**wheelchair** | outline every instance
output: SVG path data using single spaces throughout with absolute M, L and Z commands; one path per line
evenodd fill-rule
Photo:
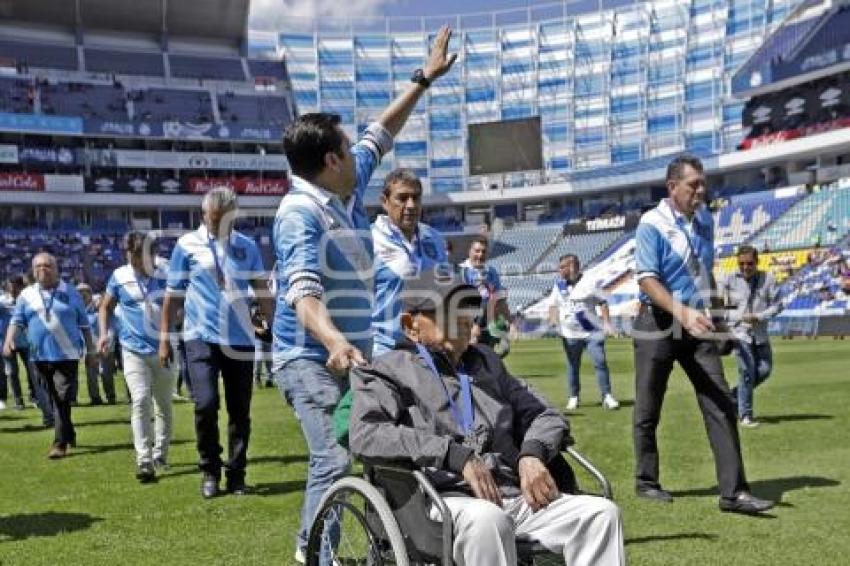
M 306 556 L 306 566 L 401 566 L 452 565 L 453 531 L 450 511 L 433 485 L 422 472 L 410 466 L 364 462 L 364 477 L 349 476 L 336 481 L 323 497 L 309 535 Z M 516 543 L 519 566 L 564 565 L 563 558 L 551 552 L 534 540 L 517 538 Z M 594 493 L 609 499 L 613 498 L 610 482 L 589 460 L 572 447 L 566 446 L 563 451 L 599 484 L 602 493 Z M 579 490 L 575 475 L 562 454 L 549 467 L 560 490 L 565 493 L 588 493 Z M 445 520 L 432 520 L 428 515 L 433 506 Z

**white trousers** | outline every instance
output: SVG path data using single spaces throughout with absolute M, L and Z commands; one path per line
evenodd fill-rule
M 445 502 L 452 514 L 454 529 L 453 559 L 457 566 L 515 566 L 517 561 L 515 537 L 534 539 L 553 552 L 562 555 L 569 566 L 621 566 L 626 564 L 621 516 L 617 506 L 607 499 L 585 495 L 563 495 L 535 514 L 523 497 L 505 499 L 501 508 L 488 501 L 471 497 L 446 497 Z M 439 512 L 432 508 L 432 519 L 438 520 Z
M 123 369 L 124 375 L 131 398 L 131 420 L 137 464 L 160 458 L 166 459 L 172 432 L 172 395 L 174 391 L 174 376 L 171 369 L 161 367 L 157 354 L 141 355 L 122 348 Z

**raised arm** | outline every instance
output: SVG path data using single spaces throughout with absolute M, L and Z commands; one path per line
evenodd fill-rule
M 387 131 L 392 137 L 396 136 L 405 124 L 411 112 L 426 89 L 423 85 L 411 82 L 407 89 L 391 102 L 377 120 Z M 423 68 L 423 74 L 425 79 L 432 82 L 447 73 L 457 58 L 457 53 L 448 55 L 448 47 L 452 32 L 449 27 L 445 26 L 439 30 L 428 58 Z

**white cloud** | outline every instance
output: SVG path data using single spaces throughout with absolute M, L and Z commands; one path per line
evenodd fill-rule
M 251 0 L 249 24 L 252 29 L 263 30 L 276 30 L 298 28 L 298 23 L 294 26 L 286 26 L 288 18 L 301 20 L 308 19 L 332 19 L 337 18 L 341 20 L 347 17 L 368 18 L 379 16 L 383 8 L 397 0 Z

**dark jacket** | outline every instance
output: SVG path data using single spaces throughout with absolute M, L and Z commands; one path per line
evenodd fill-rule
M 484 459 L 505 496 L 519 496 L 517 466 L 520 456 L 530 455 L 538 457 L 545 463 L 555 460 L 570 432 L 566 420 L 523 382 L 510 375 L 498 355 L 485 346 L 470 346 L 461 358 L 462 366 L 472 379 L 472 393 L 475 421 L 473 433 L 464 438 L 454 420 L 442 387 L 429 367 L 420 359 L 412 342 L 404 341 L 394 350 L 376 358 L 372 365 L 355 369 L 351 375 L 351 385 L 354 395 L 350 424 L 350 446 L 354 455 L 364 460 L 412 463 L 424 470 L 437 488 L 443 491 L 470 491 L 460 475 L 467 460 L 474 452 Z M 460 403 L 460 385 L 449 359 L 442 353 L 432 352 L 434 362 L 450 394 Z

